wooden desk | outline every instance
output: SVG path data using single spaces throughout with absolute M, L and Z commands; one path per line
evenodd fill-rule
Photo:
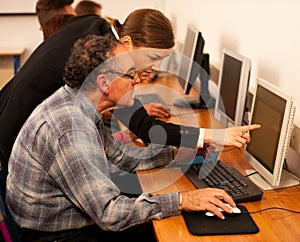
M 153 221 L 154 230 L 158 241 L 170 242 L 210 241 L 275 241 L 284 241 L 295 242 L 300 240 L 300 214 L 291 213 L 286 211 L 276 210 L 269 210 L 251 215 L 259 228 L 260 232 L 256 234 L 242 235 L 212 236 L 194 236 L 189 233 L 185 224 L 183 217 L 179 216 Z M 179 169 L 173 168 L 168 169 L 155 169 L 148 171 L 139 171 L 138 173 L 141 185 L 144 191 L 150 191 L 156 194 L 160 194 L 179 191 L 187 191 L 195 188 L 193 184 L 185 177 Z M 261 201 L 242 203 L 250 212 L 271 207 L 281 207 L 290 209 L 300 211 L 300 185 L 293 187 L 275 190 L 265 191 Z M 243 157 L 243 151 L 235 150 L 221 154 L 220 158 L 225 164 L 236 167 L 241 173 L 245 175 L 245 169 L 252 168 Z M 196 114 L 202 127 L 210 127 L 212 119 L 207 110 L 199 110 Z M 171 184 L 159 190 L 157 190 L 159 184 L 167 184 Z M 179 121 L 174 116 L 166 121 Z M 215 127 L 218 125 L 213 122 Z M 188 113 L 186 119 L 190 116 Z
M 14 67 L 14 74 L 16 74 L 18 69 L 19 69 L 20 65 L 20 55 L 24 53 L 25 49 L 24 47 L 0 47 L 0 56 L 11 56 L 13 57 Z

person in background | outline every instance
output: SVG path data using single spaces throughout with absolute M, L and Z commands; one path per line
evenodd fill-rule
M 45 100 L 32 112 L 19 133 L 13 148 L 9 163 L 6 198 L 8 206 L 15 221 L 21 230 L 23 242 L 48 241 L 140 241 L 155 241 L 154 237 L 141 230 L 141 226 L 148 225 L 150 221 L 178 215 L 183 211 L 210 211 L 224 220 L 224 216 L 218 207 L 229 213 L 233 212 L 223 202 L 227 202 L 230 206 L 235 207 L 234 201 L 224 190 L 210 188 L 156 195 L 145 192 L 137 197 L 128 197 L 123 195 L 111 179 L 111 172 L 118 168 L 129 172 L 168 165 L 172 160 L 172 147 L 150 146 L 142 149 L 125 145 L 113 139 L 110 132 L 103 124 L 102 111 L 133 104 L 132 94 L 134 86 L 139 80 L 133 60 L 122 44 L 109 36 L 89 35 L 75 42 L 65 68 L 64 80 L 66 84 Z M 161 150 L 158 154 L 155 149 Z
M 36 11 L 40 25 L 42 27 L 40 27 L 43 32 L 44 39 L 46 39 L 63 26 L 67 21 L 75 16 L 75 11 L 73 7 L 72 6 L 72 2 L 73 4 L 74 0 L 38 0 L 36 4 Z
M 96 15 L 86 15 L 73 18 L 64 25 L 61 30 L 54 33 L 52 37 L 45 40 L 32 54 L 15 76 L 5 86 L 0 92 L 0 161 L 6 169 L 13 144 L 22 126 L 34 108 L 64 84 L 62 77 L 65 64 L 71 48 L 76 40 L 89 34 L 101 35 L 112 34 L 110 23 L 106 20 Z M 120 109 L 114 115 L 130 129 L 135 135 L 143 140 L 147 143 L 155 142 L 160 144 L 161 140 L 159 136 L 157 139 L 151 140 L 149 134 L 149 130 L 155 126 L 159 126 L 163 128 L 167 136 L 165 143 L 167 145 L 182 146 L 191 148 L 204 147 L 204 143 L 215 142 L 230 146 L 241 147 L 250 141 L 250 137 L 248 133 L 241 135 L 242 131 L 255 129 L 259 127 L 254 125 L 250 126 L 234 127 L 222 129 L 224 136 L 220 136 L 221 140 L 212 140 L 212 134 L 213 130 L 166 123 L 158 120 L 154 117 L 150 117 L 145 109 L 138 100 L 135 100 L 134 105 L 128 108 Z M 170 22 L 160 11 L 153 9 L 141 9 L 135 11 L 129 15 L 124 24 L 120 26 L 123 30 L 120 40 L 128 47 L 129 37 L 134 40 L 133 44 L 136 43 L 136 36 L 129 32 L 130 29 L 137 30 L 143 37 L 144 49 L 157 52 L 154 48 L 162 48 L 159 52 L 165 53 L 166 49 L 172 48 L 174 44 L 174 36 Z M 148 68 L 161 60 L 161 56 L 157 56 L 151 61 L 152 57 L 147 51 L 144 57 L 147 69 Z M 150 20 L 147 28 L 141 28 L 144 20 L 145 27 Z M 159 46 L 152 46 L 153 43 L 158 43 Z M 138 68 L 144 69 L 142 65 Z M 138 45 L 137 48 L 143 48 Z
M 78 16 L 90 14 L 96 14 L 100 16 L 101 18 L 101 15 L 102 5 L 93 1 L 86 0 L 82 0 L 84 1 L 81 1 L 76 5 L 75 10 L 76 15 Z

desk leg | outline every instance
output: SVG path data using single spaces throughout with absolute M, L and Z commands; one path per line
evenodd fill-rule
M 15 76 L 19 68 L 20 64 L 20 56 L 16 55 L 14 57 L 13 55 L 14 67 L 14 74 Z

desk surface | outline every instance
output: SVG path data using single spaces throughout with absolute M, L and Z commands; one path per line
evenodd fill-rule
M 23 47 L 0 47 L 0 56 L 20 56 L 25 50 L 25 48 Z
M 240 235 L 214 236 L 193 236 L 188 231 L 182 216 L 172 217 L 160 220 L 153 221 L 154 230 L 158 241 L 172 242 L 204 241 L 266 241 L 299 241 L 300 235 L 300 214 L 293 213 L 279 210 L 270 210 L 250 215 L 256 223 L 260 230 L 258 234 Z M 157 194 L 180 191 L 187 191 L 195 188 L 193 184 L 185 177 L 179 169 L 173 168 L 171 169 L 155 169 L 147 171 L 139 171 L 138 173 L 141 185 L 144 191 L 150 191 Z M 272 207 L 280 207 L 300 211 L 300 185 L 289 188 L 265 191 L 261 201 L 242 203 L 250 212 Z M 229 166 L 233 166 L 245 175 L 245 169 L 252 168 L 243 157 L 243 150 L 234 150 L 221 154 L 220 159 Z M 196 114 L 198 118 L 199 125 L 209 127 L 212 125 L 212 119 L 208 110 L 197 110 Z M 170 184 L 161 189 L 157 189 L 158 182 L 161 184 Z M 175 116 L 165 121 L 178 122 Z M 215 128 L 218 124 L 214 123 Z M 168 83 L 169 79 L 164 82 Z M 188 120 L 189 114 L 186 115 Z

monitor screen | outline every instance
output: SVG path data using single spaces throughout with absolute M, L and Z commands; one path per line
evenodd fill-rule
M 219 79 L 218 86 L 218 95 L 215 108 L 215 117 L 226 127 L 236 125 L 242 125 L 245 110 L 246 100 L 248 89 L 251 65 L 251 61 L 247 58 L 227 49 L 224 49 L 222 55 L 222 60 Z
M 247 146 L 245 152 L 245 157 L 253 167 L 270 186 L 279 186 L 281 179 L 283 164 L 290 139 L 295 109 L 293 102 L 293 98 L 285 94 L 273 85 L 260 78 L 257 82 L 252 106 L 251 123 L 257 123 L 261 125 L 261 128 L 253 131 L 251 131 L 251 141 Z M 258 182 L 260 187 L 266 189 L 262 182 Z
M 239 86 L 239 83 L 241 75 L 241 71 L 242 63 L 241 61 L 236 59 L 231 56 L 227 55 L 224 56 L 222 75 L 222 80 L 220 84 L 220 96 L 223 102 L 225 109 L 226 113 L 232 121 L 233 119 L 234 121 L 236 108 Z M 220 100 L 218 103 L 218 109 L 222 109 Z
M 271 92 L 262 86 L 260 84 L 257 89 L 256 98 L 252 115 L 252 122 L 261 124 L 262 127 L 258 130 L 251 133 L 252 140 L 247 147 L 247 151 L 256 159 L 268 170 L 273 174 L 275 162 L 279 141 L 283 120 L 286 104 L 286 100 Z

